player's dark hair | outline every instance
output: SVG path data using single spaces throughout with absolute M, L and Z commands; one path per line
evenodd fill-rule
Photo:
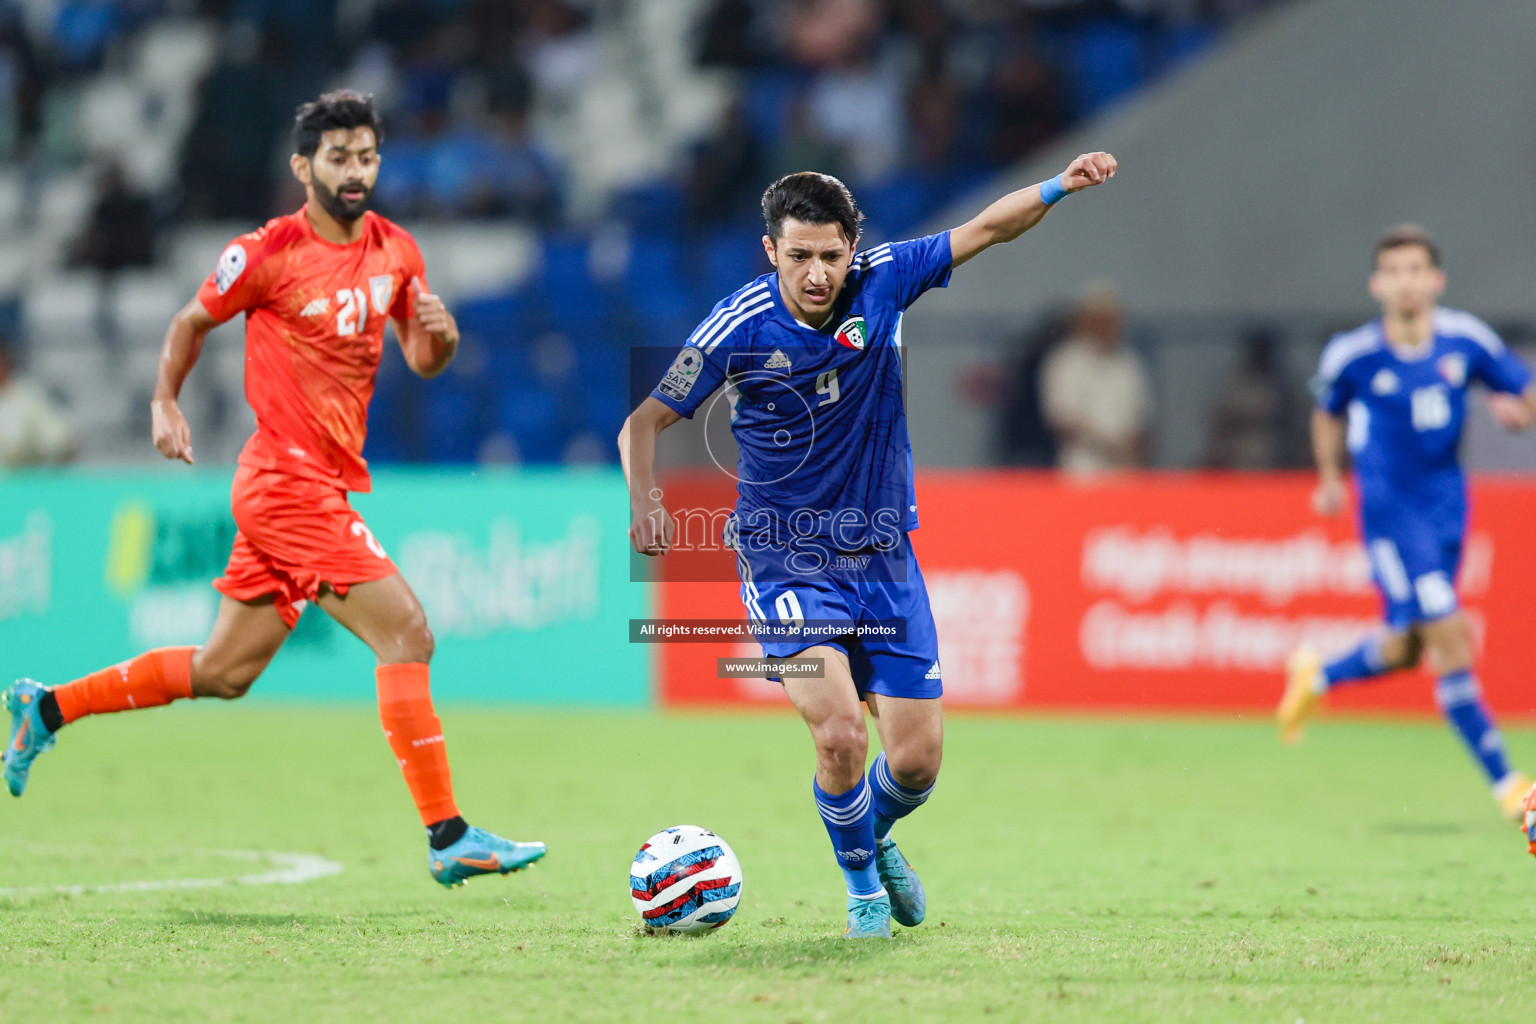
M 837 178 L 823 173 L 806 171 L 789 174 L 777 180 L 766 189 L 761 200 L 767 235 L 776 242 L 780 236 L 783 222 L 787 217 L 809 224 L 837 224 L 843 231 L 851 246 L 857 243 L 863 218 L 848 188 Z
M 377 146 L 383 140 L 382 124 L 372 97 L 352 90 L 339 90 L 321 95 L 318 99 L 300 105 L 296 111 L 293 131 L 294 151 L 302 156 L 312 158 L 317 151 L 322 137 L 326 132 L 339 129 L 352 130 L 365 127 L 373 130 Z
M 1425 229 L 1415 224 L 1401 224 L 1391 228 L 1380 237 L 1374 247 L 1372 257 L 1372 268 L 1378 267 L 1380 254 L 1394 249 L 1411 246 L 1419 246 L 1425 250 L 1433 267 L 1437 268 L 1441 267 L 1441 254 L 1438 245 Z

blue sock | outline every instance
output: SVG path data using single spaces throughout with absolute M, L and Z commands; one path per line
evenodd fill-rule
M 1492 784 L 1499 784 L 1509 773 L 1503 740 L 1482 697 L 1479 684 L 1470 671 L 1464 670 L 1443 675 L 1438 681 L 1435 690 L 1436 701 L 1445 716 L 1484 770 Z
M 1350 651 L 1325 665 L 1323 671 L 1325 687 L 1330 689 L 1341 683 L 1367 679 L 1383 674 L 1387 669 L 1381 651 L 1381 640 L 1377 637 L 1370 637 Z
M 928 799 L 934 788 L 933 784 L 922 790 L 910 789 L 897 782 L 889 769 L 885 752 L 881 751 L 877 756 L 869 771 L 868 782 L 873 795 L 874 823 L 874 833 L 878 842 L 887 838 L 895 822 L 913 811 Z
M 849 894 L 856 896 L 874 896 L 884 892 L 875 864 L 874 822 L 869 787 L 862 776 L 855 787 L 839 795 L 829 795 L 813 780 L 813 790 L 818 810 L 824 822 L 839 863 L 845 875 Z

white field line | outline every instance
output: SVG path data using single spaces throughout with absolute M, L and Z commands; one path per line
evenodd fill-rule
M 280 885 L 301 884 L 338 874 L 344 869 L 342 864 L 314 855 L 264 851 L 229 850 L 225 851 L 189 851 L 205 856 L 272 864 L 276 869 L 233 877 L 145 880 L 95 885 L 78 885 L 0 887 L 0 896 L 12 897 L 45 894 L 77 895 L 217 888 L 240 885 Z

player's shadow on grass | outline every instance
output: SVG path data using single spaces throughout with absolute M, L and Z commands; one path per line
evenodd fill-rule
M 308 913 L 236 913 L 212 911 L 181 910 L 164 915 L 167 923 L 215 928 L 259 929 L 291 928 L 295 924 L 308 928 L 342 927 L 374 921 L 421 916 L 416 912 L 371 912 L 365 915 L 342 916 Z
M 1372 827 L 1372 831 L 1390 835 L 1435 837 L 1467 834 L 1471 830 L 1467 824 L 1454 822 L 1402 821 L 1379 822 Z
M 770 939 L 744 946 L 725 943 L 698 943 L 696 953 L 689 958 L 695 966 L 782 969 L 810 966 L 825 967 L 843 965 L 854 967 L 871 962 L 877 962 L 893 953 L 912 947 L 899 937 L 893 941 L 873 939 L 865 940 L 848 940 L 839 935 L 830 935 L 824 938 Z

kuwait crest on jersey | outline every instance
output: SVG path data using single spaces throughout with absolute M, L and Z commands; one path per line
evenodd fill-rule
M 835 335 L 837 342 L 846 347 L 860 351 L 864 350 L 867 342 L 867 329 L 865 319 L 861 316 L 854 316 L 845 320 L 838 328 Z
M 1452 386 L 1459 388 L 1465 384 L 1467 375 L 1467 366 L 1465 357 L 1458 353 L 1452 353 L 1441 358 L 1437 364 L 1437 368 L 1442 377 Z

